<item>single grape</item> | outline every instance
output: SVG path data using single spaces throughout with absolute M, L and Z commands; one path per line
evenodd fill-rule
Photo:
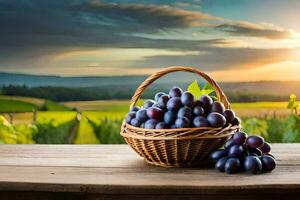
M 242 157 L 244 154 L 244 149 L 242 145 L 234 145 L 230 147 L 228 152 L 228 156 L 231 157 L 235 158 Z
M 263 155 L 260 149 L 256 148 L 252 148 L 248 147 L 248 150 L 249 154 L 253 153 L 259 156 Z
M 145 129 L 155 129 L 156 125 L 157 125 L 158 121 L 154 119 L 150 119 L 146 121 L 145 124 Z
M 184 106 L 186 107 L 181 107 L 178 112 L 177 115 L 178 118 L 187 117 L 185 118 L 192 119 L 193 115 L 192 113 L 192 109 L 190 107 Z
M 214 103 L 213 101 L 211 108 L 211 112 L 216 112 L 222 114 L 224 113 L 225 109 L 224 105 L 220 102 L 219 101 L 215 101 Z
M 182 93 L 183 92 L 181 88 L 174 86 L 176 87 L 171 88 L 169 92 L 169 96 L 172 97 L 181 97 Z
M 151 106 L 154 107 L 155 107 L 163 110 L 163 108 L 157 103 L 156 103 Z
M 167 104 L 167 108 L 168 110 L 173 112 L 176 113 L 182 105 L 181 101 L 179 97 L 174 97 L 170 99 Z
M 153 107 L 151 107 L 147 109 L 147 116 L 151 119 L 155 119 L 161 121 L 163 118 L 164 114 L 163 110 L 162 110 L 159 108 Z
M 225 164 L 225 167 L 224 168 L 226 173 L 231 174 L 238 172 L 240 168 L 240 163 L 239 159 L 235 158 L 231 158 L 227 159 L 227 160 Z
M 168 123 L 163 122 L 160 122 L 156 124 L 155 129 L 167 129 L 171 127 L 167 124 Z
M 254 148 L 259 148 L 263 146 L 264 142 L 264 138 L 263 138 L 260 136 L 249 136 L 246 141 L 246 143 L 249 147 Z
M 275 156 L 273 154 L 269 153 L 268 153 L 264 155 L 269 156 L 270 156 L 276 160 Z
M 225 165 L 228 158 L 227 157 L 223 157 L 221 158 L 216 162 L 215 167 L 218 171 L 223 172 L 225 172 Z
M 134 118 L 130 121 L 130 123 L 131 125 L 136 127 L 140 127 L 141 123 L 138 119 Z
M 228 155 L 226 150 L 222 149 L 218 149 L 220 150 L 217 150 L 211 154 L 211 158 L 216 162 L 220 159 L 224 157 L 228 157 L 226 156 Z
M 175 124 L 172 124 L 171 127 L 171 129 L 176 129 L 177 128 Z
M 228 151 L 229 151 L 229 150 L 233 145 L 237 145 L 236 144 L 233 140 L 234 139 L 231 139 L 227 140 L 224 146 L 224 149 Z
M 132 111 L 136 112 L 141 108 L 137 106 L 135 106 L 131 108 L 130 111 Z
M 227 123 L 232 123 L 233 119 L 234 121 L 235 115 L 234 111 L 233 111 L 229 109 L 228 109 L 224 111 L 223 115 L 226 119 Z
M 130 123 L 131 120 L 136 117 L 136 112 L 132 111 L 127 114 L 125 119 L 126 123 Z
M 266 154 L 270 152 L 271 150 L 271 146 L 268 142 L 264 142 L 263 146 L 259 148 L 261 150 L 263 154 Z
M 254 156 L 258 157 L 258 154 L 254 153 L 249 153 L 249 156 Z
M 197 106 L 199 106 L 203 108 L 204 105 L 203 104 L 200 100 L 195 100 L 193 104 L 193 108 Z
M 203 116 L 205 112 L 203 108 L 200 106 L 195 106 L 193 109 L 193 114 L 196 116 Z
M 139 121 L 143 123 L 144 122 L 148 119 L 147 112 L 147 110 L 143 108 L 141 109 L 138 111 L 137 110 L 136 117 Z
M 148 100 L 144 102 L 143 107 L 144 108 L 146 109 L 151 107 L 152 105 L 156 103 L 154 100 Z
M 202 103 L 203 107 L 206 111 L 209 111 L 210 110 L 213 103 L 213 100 L 210 96 L 206 95 L 202 95 L 200 98 L 200 102 Z
M 176 114 L 175 114 L 171 111 L 169 111 L 165 113 L 164 116 L 164 122 L 168 124 L 174 124 L 176 119 Z
M 231 122 L 233 126 L 238 126 L 242 123 L 241 122 L 240 118 L 236 117 L 235 117 L 232 122 Z
M 160 96 L 157 102 L 160 106 L 162 108 L 166 108 L 167 106 L 167 104 L 169 100 L 170 99 L 168 95 L 163 95 L 161 96 Z
M 222 127 L 226 124 L 226 120 L 224 116 L 219 113 L 215 112 L 210 113 L 207 117 L 208 123 L 209 121 L 210 126 L 217 128 L 218 127 Z
M 209 124 L 206 118 L 201 116 L 198 116 L 194 118 L 193 122 L 193 126 L 196 127 L 208 127 L 209 125 Z
M 262 164 L 263 170 L 269 172 L 275 169 L 276 165 L 276 162 L 274 158 L 270 156 L 266 155 L 263 155 L 260 160 L 261 160 Z
M 262 163 L 258 157 L 254 156 L 247 156 L 245 159 L 244 163 L 244 167 L 246 171 L 252 173 L 252 174 L 256 174 L 262 171 Z
M 157 102 L 158 102 L 159 97 L 163 95 L 167 95 L 163 92 L 159 92 L 155 94 L 154 100 Z
M 175 122 L 176 127 L 179 128 L 186 128 L 190 127 L 190 123 L 191 124 L 189 119 L 185 117 L 181 117 L 183 118 L 177 118 Z
M 233 138 L 232 138 L 235 143 L 240 145 L 244 144 L 247 138 L 247 134 L 244 132 L 236 132 L 233 136 Z
M 181 97 L 181 101 L 183 105 L 190 107 L 192 107 L 194 103 L 194 95 L 189 92 L 185 91 L 187 92 L 182 93 Z

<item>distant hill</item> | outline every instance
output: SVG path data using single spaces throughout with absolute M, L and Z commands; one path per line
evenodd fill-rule
M 251 93 L 262 94 L 280 96 L 284 96 L 289 95 L 292 93 L 296 94 L 299 98 L 300 96 L 300 81 L 258 81 L 256 82 L 244 82 L 230 83 L 226 82 L 224 83 L 220 83 L 220 85 L 225 91 L 229 92 Z
M 140 84 L 144 80 L 145 80 L 147 76 L 94 76 L 72 77 L 53 76 L 41 75 L 20 74 L 10 73 L 0 73 L 0 86 L 7 85 L 25 85 L 30 87 L 47 86 L 52 86 L 75 87 L 95 87 L 104 86 L 127 85 L 136 85 Z M 174 83 L 175 80 L 177 84 L 187 83 L 192 81 L 189 81 L 198 78 L 190 74 L 184 73 L 175 73 L 168 75 L 158 80 L 157 83 L 162 84 Z
M 137 87 L 145 80 L 146 76 L 100 76 L 78 77 L 45 76 L 39 75 L 16 74 L 12 73 L 0 73 L 0 86 L 9 85 L 20 86 L 25 85 L 28 87 L 55 87 L 51 90 L 56 90 L 57 87 L 72 88 L 69 93 L 73 95 L 74 91 L 80 94 L 82 93 L 82 89 L 88 92 L 89 96 L 93 96 L 93 93 L 102 93 L 103 96 L 106 92 L 109 96 L 106 98 L 119 98 L 113 96 L 119 92 L 124 92 L 132 94 Z M 281 96 L 287 97 L 289 94 L 294 93 L 300 97 L 300 81 L 288 81 L 284 82 L 278 81 L 259 81 L 257 82 L 221 82 L 220 85 L 226 93 L 230 93 L 231 95 L 248 93 L 247 94 L 271 95 L 276 97 Z M 174 85 L 177 85 L 186 88 L 189 83 L 195 79 L 199 80 L 196 75 L 188 73 L 182 73 L 174 73 L 160 79 L 146 91 L 153 93 L 160 89 L 164 91 Z M 98 99 L 100 98 L 88 98 L 88 100 Z M 53 100 L 59 100 L 54 98 L 49 98 Z M 77 91 L 76 88 L 82 88 Z M 39 97 L 44 98 L 44 95 Z M 66 88 L 63 92 L 67 91 Z M 101 97 L 100 99 L 106 99 Z
M 30 87 L 47 86 L 53 86 L 76 87 L 94 87 L 108 85 L 114 85 L 122 82 L 124 83 L 131 84 L 135 83 L 140 82 L 146 78 L 142 76 L 138 76 L 106 77 L 68 77 L 52 76 L 32 75 L 22 74 L 4 73 L 0 73 L 0 85 L 26 85 Z

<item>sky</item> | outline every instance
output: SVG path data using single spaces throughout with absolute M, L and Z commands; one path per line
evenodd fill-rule
M 87 0 L 67 0 L 63 1 L 43 0 L 0 0 L 0 72 L 70 76 L 83 76 L 142 75 L 152 73 L 163 67 L 175 65 L 193 66 L 210 74 L 219 81 L 300 80 L 300 1 L 294 0 L 268 0 L 264 1 L 256 0 L 191 0 L 181 1 L 159 0 L 148 1 L 126 0 L 121 1 Z

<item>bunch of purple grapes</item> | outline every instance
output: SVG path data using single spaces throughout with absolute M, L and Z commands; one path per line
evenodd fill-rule
M 200 99 L 195 99 L 194 95 L 187 91 L 183 92 L 181 88 L 177 87 L 172 87 L 168 94 L 160 92 L 155 95 L 154 100 L 147 100 L 142 107 L 133 107 L 127 115 L 125 119 L 126 123 L 131 124 L 132 126 L 150 129 L 188 128 L 195 127 L 223 127 L 228 124 L 239 125 L 240 121 L 239 119 L 232 110 L 226 109 L 222 103 L 218 101 L 214 101 L 210 96 L 206 95 L 201 96 Z
M 263 137 L 257 136 L 250 136 L 248 137 L 246 133 L 242 132 L 236 132 L 231 139 L 226 142 L 224 146 L 224 149 L 220 149 L 211 154 L 211 158 L 215 161 L 215 168 L 221 172 L 225 172 L 229 174 L 245 171 L 250 173 L 255 174 L 263 172 L 269 172 L 276 168 L 276 162 L 274 156 L 270 153 L 271 149 L 271 145 L 269 143 L 265 142 Z

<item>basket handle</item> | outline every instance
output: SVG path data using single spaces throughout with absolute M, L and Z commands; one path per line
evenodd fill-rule
M 230 109 L 230 105 L 227 98 L 222 90 L 219 86 L 210 76 L 203 72 L 197 69 L 192 67 L 182 66 L 173 66 L 162 69 L 156 72 L 151 75 L 145 80 L 143 82 L 136 90 L 134 94 L 131 99 L 131 103 L 130 108 L 131 108 L 136 105 L 137 102 L 140 97 L 147 87 L 156 80 L 165 75 L 174 72 L 182 71 L 194 73 L 205 79 L 208 83 L 212 85 L 212 86 L 215 90 L 219 101 L 223 103 L 226 109 Z

